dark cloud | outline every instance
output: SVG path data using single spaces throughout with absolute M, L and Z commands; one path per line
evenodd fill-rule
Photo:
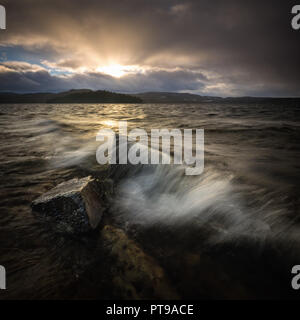
M 30 91 L 34 92 L 45 91 L 58 91 L 63 90 L 84 88 L 113 90 L 114 91 L 125 92 L 154 91 L 160 90 L 165 91 L 196 90 L 201 90 L 205 85 L 208 80 L 203 74 L 199 73 L 184 71 L 175 71 L 171 72 L 161 71 L 150 71 L 144 74 L 131 74 L 120 78 L 116 78 L 109 75 L 97 72 L 74 73 L 66 76 L 49 74 L 49 71 L 37 65 L 31 65 L 27 63 L 15 62 L 5 62 L 0 64 L 0 75 L 1 91 L 14 91 L 25 92 Z
M 21 55 L 18 59 L 41 65 L 52 71 L 40 70 L 21 72 L 17 75 L 13 72 L 2 72 L 1 76 L 0 90 L 60 90 L 68 88 L 88 87 L 98 89 L 108 89 L 128 92 L 154 90 L 169 91 L 194 91 L 199 93 L 227 95 L 300 96 L 300 32 L 291 29 L 291 10 L 295 1 L 283 0 L 250 1 L 230 0 L 175 1 L 169 0 L 125 0 L 119 1 L 97 0 L 49 0 L 5 0 L 1 2 L 7 7 L 7 30 L 1 33 L 0 44 L 6 48 L 19 48 Z M 96 68 L 111 63 L 140 66 L 145 72 L 133 72 L 120 78 L 115 78 L 95 72 Z

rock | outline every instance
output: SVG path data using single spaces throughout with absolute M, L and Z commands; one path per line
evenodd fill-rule
M 106 184 L 98 181 L 90 177 L 80 179 L 76 178 L 60 184 L 41 196 L 32 203 L 32 207 L 33 211 L 39 213 L 39 216 L 53 223 L 55 230 L 59 232 L 70 233 L 83 233 L 91 231 L 97 227 L 102 217 L 103 213 L 106 208 L 106 203 L 110 190 L 108 190 L 106 195 L 104 190 Z M 107 184 L 112 188 L 109 183 Z
M 172 288 L 163 269 L 159 265 L 156 260 L 144 252 L 137 243 L 127 237 L 123 230 L 107 225 L 101 230 L 101 240 L 106 248 L 108 258 L 110 258 L 110 269 L 112 280 L 112 285 L 114 286 L 115 294 L 118 298 L 129 299 L 179 299 L 179 297 L 175 290 Z

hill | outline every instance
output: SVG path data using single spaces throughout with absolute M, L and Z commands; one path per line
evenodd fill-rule
M 100 91 L 94 91 L 86 89 L 80 90 L 72 90 L 64 92 L 58 93 L 30 93 L 26 94 L 6 93 L 0 93 L 0 103 L 139 103 L 143 102 L 141 98 L 125 94 L 121 94 L 108 91 L 98 90 Z
M 143 100 L 144 103 L 206 103 L 211 102 L 215 103 L 219 102 L 224 103 L 263 103 L 267 102 L 274 103 L 281 103 L 286 102 L 300 104 L 300 98 L 284 98 L 262 97 L 228 97 L 204 96 L 199 95 L 195 94 L 185 93 L 156 92 L 145 92 L 143 93 L 138 93 L 133 95 Z
M 184 93 L 180 93 L 160 92 L 147 92 L 143 93 L 138 93 L 133 95 L 143 100 L 144 102 L 149 103 L 196 103 L 209 101 L 218 99 L 222 99 L 223 98 L 205 96 L 195 95 L 197 94 Z

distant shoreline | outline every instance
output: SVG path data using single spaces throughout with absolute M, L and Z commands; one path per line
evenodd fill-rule
M 57 93 L 18 93 L 6 92 L 0 93 L 0 104 L 36 104 L 34 103 L 43 104 L 67 104 L 76 103 L 80 104 L 103 103 L 117 103 L 134 104 L 151 103 L 160 104 L 169 103 L 178 104 L 207 103 L 214 103 L 218 102 L 227 103 L 254 103 L 271 102 L 276 103 L 285 101 L 289 102 L 300 103 L 300 97 L 228 97 L 203 96 L 194 94 L 186 93 L 154 92 L 149 92 L 130 94 L 117 93 L 103 90 L 94 91 L 87 89 L 81 89 L 77 90 L 73 90 Z
M 141 103 L 142 101 L 140 98 L 125 94 L 116 93 L 108 91 L 95 91 L 83 89 L 84 90 L 72 90 L 64 92 L 58 93 L 29 93 L 25 94 L 9 93 L 0 93 L 0 103 L 8 103 L 12 104 L 23 103 L 47 103 L 45 104 L 54 103 L 60 103 L 64 104 L 71 103 Z

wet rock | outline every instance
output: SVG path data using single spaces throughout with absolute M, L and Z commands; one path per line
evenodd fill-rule
M 116 297 L 127 299 L 178 299 L 179 297 L 175 290 L 171 286 L 163 269 L 159 265 L 156 260 L 144 252 L 137 243 L 127 237 L 123 230 L 107 225 L 101 230 L 101 240 L 107 251 L 107 256 L 110 260 L 110 270 Z
M 32 203 L 32 208 L 34 212 L 39 213 L 39 217 L 40 217 L 48 221 L 54 226 L 56 231 L 67 233 L 83 233 L 91 231 L 97 227 L 102 217 L 103 213 L 106 208 L 107 203 L 112 187 L 110 182 L 102 182 L 92 178 L 92 176 L 80 179 L 76 178 L 60 184 L 41 196 Z

